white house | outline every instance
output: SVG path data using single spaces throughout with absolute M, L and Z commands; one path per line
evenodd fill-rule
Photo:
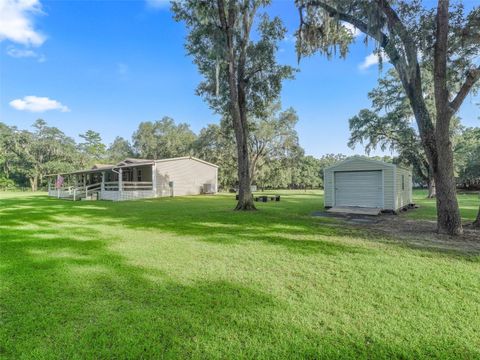
M 90 169 L 69 173 L 50 175 L 49 190 L 49 196 L 74 200 L 87 199 L 97 199 L 117 201 L 144 198 L 205 194 L 213 194 L 217 192 L 218 186 L 218 166 L 194 157 L 181 157 L 175 158 L 158 160 L 138 159 L 128 158 L 115 165 L 109 165 L 97 164 Z
M 412 174 L 410 169 L 404 168 L 394 164 L 374 160 L 362 157 L 356 156 L 324 169 L 324 204 L 326 208 L 337 207 L 353 207 L 376 208 L 385 211 L 396 211 L 412 203 Z

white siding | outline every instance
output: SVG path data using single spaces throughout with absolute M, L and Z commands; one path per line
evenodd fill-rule
M 398 167 L 397 166 L 396 173 L 397 171 L 396 180 L 396 206 L 395 210 L 397 210 L 411 203 L 412 203 L 412 175 L 410 170 Z
M 331 207 L 335 206 L 335 187 L 334 174 L 338 171 L 381 171 L 383 179 L 383 200 L 384 204 L 383 209 L 388 210 L 395 210 L 395 188 L 394 183 L 395 169 L 395 165 L 370 160 L 358 157 L 352 157 L 332 167 L 325 169 L 324 174 L 324 203 L 326 207 Z
M 201 194 L 203 191 L 203 184 L 214 184 L 216 193 L 217 179 L 217 167 L 205 163 L 191 158 L 184 158 L 165 161 L 158 161 L 156 164 L 156 176 L 157 196 L 172 196 L 169 182 L 173 181 L 173 196 L 192 195 Z

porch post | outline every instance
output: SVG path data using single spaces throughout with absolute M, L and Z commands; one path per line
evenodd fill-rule
M 122 168 L 119 168 L 118 183 L 118 190 L 121 198 L 123 191 L 123 173 Z
M 157 197 L 157 193 L 156 178 L 156 163 L 152 164 L 152 189 L 154 197 Z
M 87 173 L 83 174 L 83 183 L 85 194 L 85 196 L 87 191 L 86 178 L 86 174 Z
M 102 172 L 101 175 L 102 176 L 101 181 L 101 191 L 102 193 L 105 189 L 105 172 Z

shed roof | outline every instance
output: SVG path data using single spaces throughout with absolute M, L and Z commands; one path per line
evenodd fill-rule
M 397 164 L 389 163 L 382 161 L 369 158 L 363 156 L 355 155 L 328 167 L 327 167 L 323 170 L 326 170 L 334 168 L 349 162 L 356 161 L 362 161 L 390 167 L 397 168 L 405 169 L 406 170 L 411 171 L 411 168 L 405 167 Z

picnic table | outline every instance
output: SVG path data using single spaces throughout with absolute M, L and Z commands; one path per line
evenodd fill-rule
M 278 201 L 280 201 L 280 195 L 275 195 L 269 194 L 267 195 L 252 195 L 254 199 L 254 201 L 259 202 Z M 236 200 L 239 200 L 239 196 L 237 193 L 236 198 Z

